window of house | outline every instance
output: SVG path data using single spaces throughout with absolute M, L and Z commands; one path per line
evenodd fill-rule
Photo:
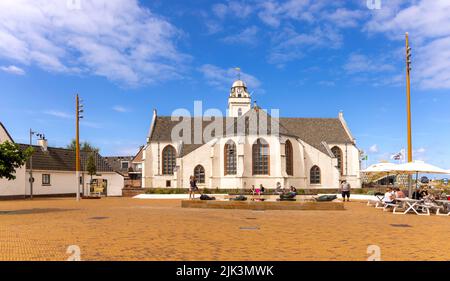
M 197 181 L 197 182 L 202 184 L 205 183 L 205 170 L 203 166 L 201 165 L 197 165 L 194 169 L 194 176 Z
M 224 149 L 224 167 L 225 175 L 236 175 L 237 171 L 236 160 L 236 147 L 235 143 L 231 140 L 230 140 L 225 144 Z
M 253 144 L 252 149 L 252 153 L 253 171 L 253 175 L 269 175 L 270 172 L 269 167 L 269 161 L 270 151 L 269 144 L 263 139 L 259 139 Z
M 129 162 L 127 161 L 122 161 L 121 164 L 121 169 L 123 170 L 127 170 L 129 167 Z
M 319 167 L 315 165 L 315 166 L 312 167 L 310 171 L 310 184 L 320 184 L 321 182 L 321 172 Z
M 42 174 L 42 185 L 50 185 L 51 183 L 51 179 L 50 174 Z

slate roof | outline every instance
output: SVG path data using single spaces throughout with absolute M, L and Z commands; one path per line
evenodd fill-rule
M 312 146 L 328 155 L 329 151 L 322 142 L 343 144 L 348 143 L 353 143 L 353 141 L 347 133 L 341 121 L 337 118 L 286 118 L 278 117 L 279 127 L 279 134 L 299 138 Z M 237 130 L 236 124 L 243 120 L 237 120 L 243 118 L 245 121 L 245 131 L 248 135 L 249 118 L 258 116 L 259 108 L 253 108 L 241 117 L 211 117 L 211 121 L 202 121 L 202 117 L 182 117 L 190 119 L 191 125 L 191 143 L 194 143 L 194 122 L 201 124 L 202 132 L 210 124 L 214 121 L 219 119 L 219 122 L 223 122 L 223 135 L 226 135 L 227 129 L 234 124 L 234 134 Z M 171 142 L 172 138 L 171 136 L 172 130 L 178 123 L 185 119 L 176 120 L 172 121 L 170 116 L 157 116 L 155 122 L 153 131 L 150 137 L 150 142 L 165 141 Z M 181 154 L 182 157 L 202 146 L 204 144 L 183 144 Z M 269 134 L 272 129 L 270 125 L 272 117 L 263 110 L 261 112 L 267 119 L 268 128 L 267 130 Z
M 75 165 L 76 159 L 75 151 L 70 149 L 60 148 L 48 147 L 47 151 L 43 151 L 40 146 L 33 145 L 34 151 L 32 159 L 33 169 L 39 170 L 54 171 L 75 171 L 76 169 Z M 106 161 L 101 155 L 94 151 L 94 157 L 96 164 L 97 172 L 114 172 L 114 170 L 110 167 Z M 85 171 L 87 164 L 88 158 L 91 152 L 85 152 L 81 151 L 80 154 L 81 170 Z M 26 144 L 19 144 L 21 149 L 25 149 L 30 146 Z M 30 161 L 27 161 L 26 167 L 30 169 Z
M 110 167 L 115 171 L 126 177 L 127 177 L 132 164 L 131 162 L 133 158 L 133 156 L 107 156 L 103 157 Z M 122 167 L 122 161 L 124 161 L 128 162 L 128 168 L 124 169 Z

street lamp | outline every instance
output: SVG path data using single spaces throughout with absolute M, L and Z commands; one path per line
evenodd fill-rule
M 34 154 L 31 154 L 30 159 L 30 174 L 29 178 L 30 186 L 30 199 L 34 198 L 33 197 L 33 184 L 34 180 L 33 175 L 33 168 L 32 155 Z M 29 145 L 32 149 L 32 138 L 33 136 L 37 136 L 38 138 L 38 140 L 45 140 L 45 135 L 41 133 L 39 133 L 30 129 L 29 134 Z

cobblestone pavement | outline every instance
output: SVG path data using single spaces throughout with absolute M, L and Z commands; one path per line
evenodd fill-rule
M 367 250 L 369 245 L 376 245 L 381 248 L 381 260 L 450 260 L 450 217 L 403 215 L 396 215 L 366 206 L 361 202 L 346 203 L 346 211 L 265 211 L 194 209 L 181 209 L 179 200 L 142 200 L 127 198 L 103 198 L 99 200 L 84 200 L 77 202 L 73 199 L 41 199 L 13 201 L 0 201 L 0 260 L 66 260 L 72 255 L 67 253 L 69 245 L 77 245 L 81 250 L 80 255 L 82 260 L 368 260 Z

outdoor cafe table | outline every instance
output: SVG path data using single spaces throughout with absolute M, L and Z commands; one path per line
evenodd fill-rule
M 448 211 L 450 211 L 450 201 L 446 200 L 436 200 L 434 201 L 444 206 L 444 208 Z
M 396 198 L 395 200 L 403 203 L 407 206 L 406 210 L 402 213 L 399 214 L 406 214 L 410 211 L 412 210 L 415 214 L 420 215 L 417 210 L 415 206 L 421 202 L 421 200 L 412 199 L 408 198 Z

